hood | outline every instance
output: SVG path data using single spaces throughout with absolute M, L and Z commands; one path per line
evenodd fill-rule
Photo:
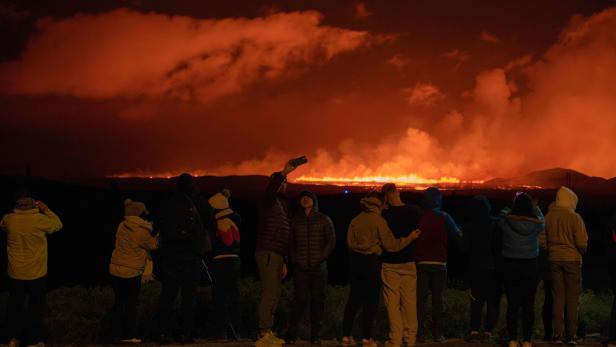
M 374 213 L 380 214 L 381 213 L 382 203 L 378 198 L 374 197 L 365 197 L 360 200 L 360 204 L 363 212 Z
M 300 193 L 298 197 L 298 203 L 300 199 L 305 196 L 310 197 L 313 201 L 313 205 L 312 212 L 318 212 L 319 210 L 319 205 L 317 195 L 313 192 L 305 190 Z M 301 209 L 301 204 L 300 207 Z
M 141 218 L 137 216 L 125 216 L 123 224 L 129 231 L 133 232 L 138 231 L 141 227 L 141 229 L 145 229 L 150 232 L 152 231 L 153 227 L 152 228 L 152 223 Z
M 571 209 L 571 210 L 575 211 L 578 202 L 578 198 L 576 194 L 570 189 L 564 186 L 562 186 L 558 191 L 556 195 L 555 206 L 561 208 Z
M 469 203 L 468 208 L 471 215 L 473 219 L 485 219 L 489 217 L 491 209 L 491 205 L 489 201 L 486 196 L 480 195 L 476 195 L 478 196 L 473 197 Z
M 421 204 L 424 209 L 434 209 L 441 208 L 442 204 L 442 194 L 438 188 L 434 187 L 429 187 L 424 193 L 422 197 Z

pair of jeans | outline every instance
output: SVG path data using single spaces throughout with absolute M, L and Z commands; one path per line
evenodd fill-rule
M 355 319 L 360 308 L 362 309 L 362 322 L 361 329 L 363 339 L 371 339 L 373 336 L 373 331 L 379 300 L 381 283 L 380 278 L 381 263 L 377 255 L 365 255 L 351 251 L 350 258 L 350 269 L 349 280 L 350 288 L 348 300 L 346 304 L 343 319 L 343 336 L 351 336 L 352 328 Z
M 577 332 L 578 324 L 578 313 L 580 296 L 582 291 L 582 282 L 581 263 L 578 261 L 554 261 L 550 263 L 550 271 L 552 283 L 553 309 L 553 315 L 554 335 L 560 337 L 564 337 L 565 328 L 564 319 L 566 319 L 566 329 L 569 334 L 568 338 L 574 338 Z M 565 305 L 566 307 L 566 317 L 564 317 L 565 313 Z
M 322 326 L 322 319 L 325 300 L 325 290 L 327 283 L 327 271 L 324 264 L 313 269 L 295 269 L 294 278 L 295 301 L 289 327 L 289 337 L 296 337 L 297 328 L 303 318 L 307 307 L 309 307 L 310 317 L 310 336 L 312 340 L 320 338 L 320 334 Z
M 9 338 L 21 339 L 23 328 L 20 324 L 24 313 L 25 313 L 25 339 L 26 345 L 36 344 L 43 341 L 44 328 L 42 318 L 46 304 L 46 278 L 42 277 L 34 280 L 20 280 L 9 278 L 9 297 L 7 307 L 7 313 L 6 322 Z M 26 299 L 28 303 L 27 308 L 24 310 Z
M 432 334 L 433 338 L 437 338 L 443 336 L 444 331 L 443 327 L 444 301 L 443 293 L 447 283 L 447 269 L 445 264 L 417 263 L 417 270 L 418 274 L 417 281 L 417 303 L 418 325 L 418 336 L 423 339 L 426 335 L 427 311 L 426 306 L 429 292 L 432 296 Z
M 412 262 L 398 264 L 390 263 L 383 263 L 381 273 L 383 288 L 384 302 L 387 310 L 389 323 L 389 333 L 388 346 L 394 347 L 399 346 L 404 342 L 406 346 L 414 346 L 416 342 L 417 331 L 418 327 L 417 318 L 417 300 L 416 302 L 417 275 L 416 264 Z
M 240 321 L 240 295 L 238 285 L 238 280 L 241 274 L 241 264 L 239 256 L 226 258 L 214 259 L 211 264 L 210 268 L 213 281 L 212 288 L 213 303 L 216 320 L 214 323 L 216 331 L 217 337 L 224 338 L 228 337 L 227 334 L 230 323 L 234 328 L 236 332 L 239 327 Z
M 262 294 L 260 303 L 258 308 L 259 328 L 261 334 L 266 332 L 272 330 L 274 322 L 274 317 L 280 297 L 281 293 L 282 280 L 281 276 L 284 263 L 283 256 L 275 252 L 269 251 L 260 251 L 255 253 L 255 257 L 258 269 L 262 287 Z
M 201 258 L 197 257 L 168 257 L 163 257 L 161 266 L 162 278 L 162 286 L 160 298 L 159 317 L 161 335 L 170 336 L 172 332 L 171 317 L 174 303 L 179 291 L 181 295 L 180 320 L 182 322 L 180 331 L 184 339 L 190 339 L 192 335 L 194 323 L 194 314 L 196 302 L 196 294 L 199 286 L 202 270 L 203 272 Z
M 137 333 L 136 329 L 137 323 L 137 302 L 141 286 L 141 276 L 129 278 L 123 278 L 111 275 L 111 277 L 114 294 L 114 304 L 112 318 L 113 334 L 114 338 L 124 339 L 128 339 L 137 337 Z
M 517 340 L 518 332 L 518 324 L 520 309 L 522 312 L 522 320 L 523 340 L 530 342 L 532 338 L 533 325 L 535 317 L 534 310 L 535 298 L 538 282 L 537 259 L 518 259 L 504 258 L 503 271 L 508 304 L 507 313 L 507 328 L 510 340 Z
M 492 270 L 478 271 L 471 272 L 470 278 L 471 300 L 470 306 L 471 326 L 471 331 L 479 331 L 481 327 L 483 307 L 487 305 L 487 311 L 484 326 L 484 331 L 491 332 L 495 327 L 498 317 L 501 291 L 500 286 L 500 282 L 493 269 Z

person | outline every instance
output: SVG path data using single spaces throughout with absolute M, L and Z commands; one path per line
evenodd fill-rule
M 566 339 L 567 344 L 571 346 L 577 345 L 577 335 L 579 302 L 582 289 L 582 255 L 586 252 L 588 237 L 583 219 L 575 210 L 578 202 L 578 196 L 570 189 L 563 186 L 557 192 L 555 201 L 545 218 L 548 256 L 552 283 L 554 336 L 552 340 L 555 344 Z M 565 328 L 563 320 L 565 305 L 567 309 L 566 325 L 569 336 L 563 336 Z
M 137 344 L 142 342 L 137 336 L 136 326 L 137 318 L 137 302 L 143 276 L 151 276 L 152 267 L 146 265 L 149 259 L 149 252 L 158 248 L 158 235 L 152 236 L 153 224 L 145 219 L 148 212 L 144 203 L 127 199 L 124 202 L 124 219 L 119 225 L 116 232 L 115 247 L 112 253 L 109 268 L 115 298 L 112 318 L 114 342 Z
M 208 201 L 214 210 L 217 227 L 211 235 L 212 243 L 211 262 L 212 280 L 212 294 L 215 316 L 217 317 L 215 330 L 217 340 L 229 340 L 229 333 L 234 341 L 240 340 L 235 328 L 240 325 L 240 295 L 238 285 L 238 280 L 241 274 L 240 247 L 240 233 L 241 219 L 240 215 L 231 209 L 229 202 L 230 192 L 227 188 L 220 192 L 210 197 Z
M 387 311 L 389 323 L 389 338 L 385 346 L 392 347 L 399 347 L 403 342 L 407 346 L 414 346 L 416 342 L 417 328 L 416 291 L 417 274 L 414 259 L 415 243 L 413 242 L 398 252 L 390 252 L 384 251 L 381 256 L 382 267 L 381 273 L 384 301 Z M 408 236 L 410 231 L 418 228 L 420 212 L 418 205 L 406 204 L 400 199 L 400 192 L 394 183 L 388 183 L 383 186 L 381 191 L 384 197 L 385 207 L 382 214 L 393 234 L 397 238 Z
M 350 251 L 350 290 L 343 317 L 343 331 L 342 346 L 349 346 L 356 345 L 351 335 L 352 325 L 358 310 L 362 307 L 362 347 L 376 347 L 377 345 L 373 338 L 373 329 L 380 292 L 380 273 L 381 267 L 379 257 L 384 250 L 392 252 L 400 251 L 420 236 L 420 230 L 414 230 L 405 237 L 396 239 L 381 214 L 383 204 L 381 195 L 377 192 L 371 192 L 360 200 L 362 211 L 350 223 L 347 236 L 347 244 Z
M 507 311 L 507 326 L 509 341 L 509 347 L 519 347 L 518 336 L 518 320 L 520 309 L 522 310 L 523 347 L 531 347 L 534 318 L 534 310 L 535 296 L 538 283 L 538 277 L 537 258 L 539 254 L 540 243 L 544 242 L 544 219 L 540 209 L 536 205 L 528 193 L 518 192 L 515 196 L 512 208 L 507 208 L 502 211 L 497 222 L 498 228 L 498 240 L 503 258 L 503 269 L 508 306 Z
M 44 346 L 43 326 L 42 317 L 46 303 L 46 278 L 48 270 L 48 253 L 47 236 L 62 229 L 62 223 L 57 215 L 43 202 L 34 200 L 28 191 L 21 189 L 15 193 L 15 206 L 13 212 L 5 215 L 0 223 L 0 228 L 7 233 L 8 274 L 9 278 L 9 293 L 6 323 L 10 347 L 17 347 L 22 333 L 21 323 L 24 312 L 23 308 L 27 298 L 27 309 L 25 313 L 25 320 L 26 328 L 25 345 L 32 346 Z
M 282 280 L 287 276 L 287 259 L 289 251 L 290 229 L 289 203 L 285 195 L 287 175 L 297 168 L 287 161 L 282 171 L 276 172 L 271 175 L 263 197 L 260 203 L 260 208 L 255 257 L 262 285 L 262 294 L 258 309 L 259 331 L 259 337 L 254 346 L 261 347 L 285 344 L 284 340 L 277 337 L 272 331 L 274 317 L 281 293 Z
M 608 222 L 608 226 L 605 235 L 606 252 L 608 263 L 608 268 L 610 283 L 610 287 L 613 294 L 613 299 L 612 304 L 608 338 L 603 344 L 605 346 L 616 346 L 616 210 L 610 218 Z
M 330 218 L 319 210 L 317 195 L 308 191 L 304 191 L 299 194 L 300 211 L 291 220 L 290 261 L 294 269 L 294 280 L 295 302 L 292 313 L 286 343 L 291 344 L 295 343 L 298 326 L 303 317 L 306 307 L 310 302 L 310 341 L 312 345 L 321 345 L 320 334 L 322 324 L 322 316 L 325 299 L 325 290 L 327 283 L 327 274 L 326 261 L 335 247 L 335 233 L 333 224 Z
M 461 232 L 450 215 L 445 212 L 441 211 L 442 203 L 442 194 L 437 187 L 429 187 L 422 196 L 422 212 L 420 217 L 419 228 L 422 232 L 422 237 L 417 240 L 415 254 L 418 273 L 417 293 L 418 309 L 418 342 L 424 342 L 426 334 L 426 321 L 427 314 L 426 305 L 429 291 L 432 295 L 432 337 L 435 342 L 445 341 L 443 327 L 443 292 L 447 283 L 447 246 L 450 239 L 457 244 L 460 240 Z
M 470 290 L 470 331 L 465 341 L 471 343 L 483 342 L 488 343 L 492 341 L 492 333 L 498 318 L 498 309 L 500 297 L 500 291 L 498 277 L 495 272 L 497 260 L 495 254 L 496 250 L 494 232 L 496 219 L 490 215 L 491 205 L 486 196 L 479 195 L 472 198 L 468 205 L 469 219 L 462 228 L 463 232 L 462 244 L 465 252 L 469 258 Z M 480 336 L 483 306 L 488 306 L 484 324 L 484 331 Z
M 182 323 L 179 339 L 181 343 L 193 343 L 192 335 L 194 320 L 194 309 L 197 289 L 199 285 L 202 271 L 202 260 L 206 252 L 211 249 L 211 240 L 209 236 L 209 231 L 216 227 L 211 208 L 204 197 L 198 194 L 193 178 L 190 174 L 184 173 L 178 177 L 177 182 L 176 192 L 166 204 L 160 222 L 160 251 L 162 286 L 160 297 L 159 314 L 160 344 L 170 344 L 173 340 L 171 336 L 171 319 L 172 308 L 179 291 L 181 291 L 181 297 L 180 318 Z

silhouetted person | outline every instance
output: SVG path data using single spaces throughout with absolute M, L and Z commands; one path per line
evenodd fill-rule
M 369 347 L 376 347 L 377 345 L 373 338 L 373 330 L 380 293 L 380 281 L 381 265 L 379 257 L 383 251 L 398 252 L 420 236 L 420 230 L 414 230 L 405 237 L 396 239 L 381 214 L 383 204 L 380 194 L 376 192 L 372 192 L 360 200 L 362 212 L 351 221 L 347 236 L 347 243 L 350 253 L 350 271 L 349 278 L 350 286 L 349 297 L 345 309 L 343 321 L 343 331 L 342 346 L 354 346 L 355 342 L 351 335 L 352 326 L 358 311 L 362 307 L 362 346 Z
M 609 333 L 607 341 L 605 341 L 604 345 L 616 345 L 616 210 L 609 220 L 607 229 L 605 235 L 606 252 L 608 263 L 608 268 L 610 280 L 610 285 L 613 295 L 613 299 L 611 311 L 611 316 L 609 326 Z
M 575 346 L 577 337 L 579 301 L 582 289 L 582 255 L 586 252 L 588 239 L 584 222 L 580 215 L 575 210 L 579 199 L 574 192 L 566 187 L 561 187 L 557 193 L 555 202 L 551 206 L 545 220 L 546 226 L 547 245 L 552 283 L 553 307 L 553 318 L 554 330 L 553 343 L 566 339 L 568 345 Z M 565 305 L 568 309 L 566 318 L 567 330 L 570 336 L 564 336 L 564 315 Z
M 442 203 L 442 194 L 438 188 L 430 187 L 424 193 L 422 197 L 422 211 L 418 228 L 422 231 L 422 236 L 416 241 L 416 259 L 418 274 L 417 294 L 418 310 L 418 342 L 425 342 L 426 330 L 426 320 L 427 314 L 426 307 L 429 291 L 432 295 L 432 337 L 435 342 L 444 342 L 443 329 L 443 292 L 447 284 L 447 246 L 450 239 L 456 243 L 460 241 L 461 234 L 459 229 L 450 215 L 445 212 L 441 211 Z
M 470 309 L 470 331 L 466 342 L 491 342 L 492 338 L 491 334 L 497 322 L 499 309 L 498 309 L 501 291 L 499 277 L 495 272 L 496 266 L 496 246 L 495 227 L 496 219 L 490 215 L 491 205 L 486 196 L 480 195 L 472 198 L 468 205 L 469 219 L 463 227 L 463 237 L 462 242 L 463 248 L 469 259 L 469 267 L 471 296 Z M 488 307 L 484 323 L 484 333 L 480 335 L 482 316 L 484 305 Z
M 158 237 L 152 235 L 153 228 L 152 223 L 144 219 L 148 212 L 145 205 L 141 202 L 126 199 L 124 203 L 124 219 L 118 227 L 115 240 L 115 247 L 112 253 L 109 269 L 115 296 L 112 321 L 113 327 L 113 338 L 115 342 L 141 344 L 141 339 L 137 338 L 137 303 L 142 281 L 142 275 L 149 276 L 152 271 L 152 266 L 146 266 L 150 257 L 149 252 L 158 248 Z
M 259 338 L 256 343 L 257 347 L 261 346 L 280 345 L 286 342 L 275 336 L 272 330 L 274 317 L 280 297 L 282 280 L 287 275 L 287 259 L 289 251 L 290 229 L 290 221 L 288 201 L 284 194 L 286 190 L 286 179 L 288 174 L 297 168 L 287 162 L 282 171 L 273 173 L 260 203 L 259 223 L 258 227 L 255 257 L 263 290 L 258 310 L 259 326 Z
M 214 228 L 214 220 L 212 212 L 207 200 L 198 193 L 195 186 L 193 177 L 189 174 L 184 173 L 178 177 L 176 192 L 166 205 L 160 223 L 160 250 L 162 285 L 159 316 L 160 330 L 160 342 L 165 344 L 171 342 L 171 315 L 174 302 L 179 292 L 181 292 L 181 305 L 180 309 L 181 329 L 180 339 L 182 343 L 191 343 L 194 319 L 194 313 L 196 294 L 200 281 L 202 270 L 202 259 L 211 246 L 208 231 Z
M 43 326 L 42 317 L 46 300 L 46 282 L 48 255 L 47 236 L 62 229 L 62 224 L 58 216 L 51 211 L 45 203 L 33 199 L 29 192 L 22 190 L 15 193 L 15 207 L 13 212 L 4 216 L 0 224 L 0 229 L 4 230 L 7 234 L 8 272 L 9 278 L 9 294 L 6 323 L 10 347 L 18 347 L 18 341 L 23 335 L 22 319 L 25 312 L 25 345 L 33 345 L 44 346 L 43 339 Z M 27 309 L 24 313 L 24 306 L 27 298 Z
M 534 312 L 535 295 L 538 284 L 538 268 L 537 259 L 539 254 L 540 236 L 543 241 L 544 221 L 542 213 L 527 193 L 520 192 L 515 195 L 512 208 L 504 209 L 498 219 L 498 234 L 503 260 L 503 273 L 508 304 L 507 311 L 507 326 L 509 341 L 509 347 L 519 347 L 518 336 L 518 322 L 520 310 L 522 310 L 522 328 L 523 332 L 522 347 L 531 347 L 533 327 L 535 317 Z
M 320 211 L 316 194 L 308 191 L 302 191 L 299 196 L 300 211 L 291 219 L 290 261 L 294 268 L 294 279 L 295 301 L 289 327 L 287 345 L 295 342 L 298 327 L 304 315 L 305 309 L 310 305 L 310 339 L 312 346 L 321 344 L 320 337 L 322 322 L 322 316 L 325 300 L 325 291 L 328 277 L 326 261 L 335 247 L 335 235 L 333 223 L 329 217 Z
M 391 347 L 400 347 L 404 341 L 405 346 L 415 346 L 418 325 L 417 320 L 416 286 L 417 282 L 417 274 L 415 262 L 415 243 L 413 242 L 398 252 L 383 252 L 381 259 L 382 264 L 381 275 L 384 300 L 388 315 L 389 325 L 389 337 L 386 346 Z M 381 191 L 384 197 L 385 205 L 382 215 L 396 238 L 408 236 L 411 231 L 418 228 L 419 220 L 421 212 L 418 206 L 402 202 L 398 188 L 392 182 L 383 186 Z
M 229 203 L 230 191 L 226 189 L 209 198 L 208 202 L 214 209 L 217 227 L 212 231 L 211 273 L 213 281 L 212 289 L 215 317 L 215 332 L 218 340 L 228 340 L 230 336 L 234 340 L 239 339 L 234 328 L 240 325 L 240 295 L 238 285 L 238 280 L 241 274 L 240 247 L 240 236 L 241 216 L 231 209 Z

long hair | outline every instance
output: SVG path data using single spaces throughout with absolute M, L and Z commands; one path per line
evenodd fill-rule
M 512 215 L 532 217 L 536 217 L 536 215 L 532 198 L 528 193 L 522 192 L 518 192 L 515 196 L 513 201 L 513 205 L 511 213 Z

